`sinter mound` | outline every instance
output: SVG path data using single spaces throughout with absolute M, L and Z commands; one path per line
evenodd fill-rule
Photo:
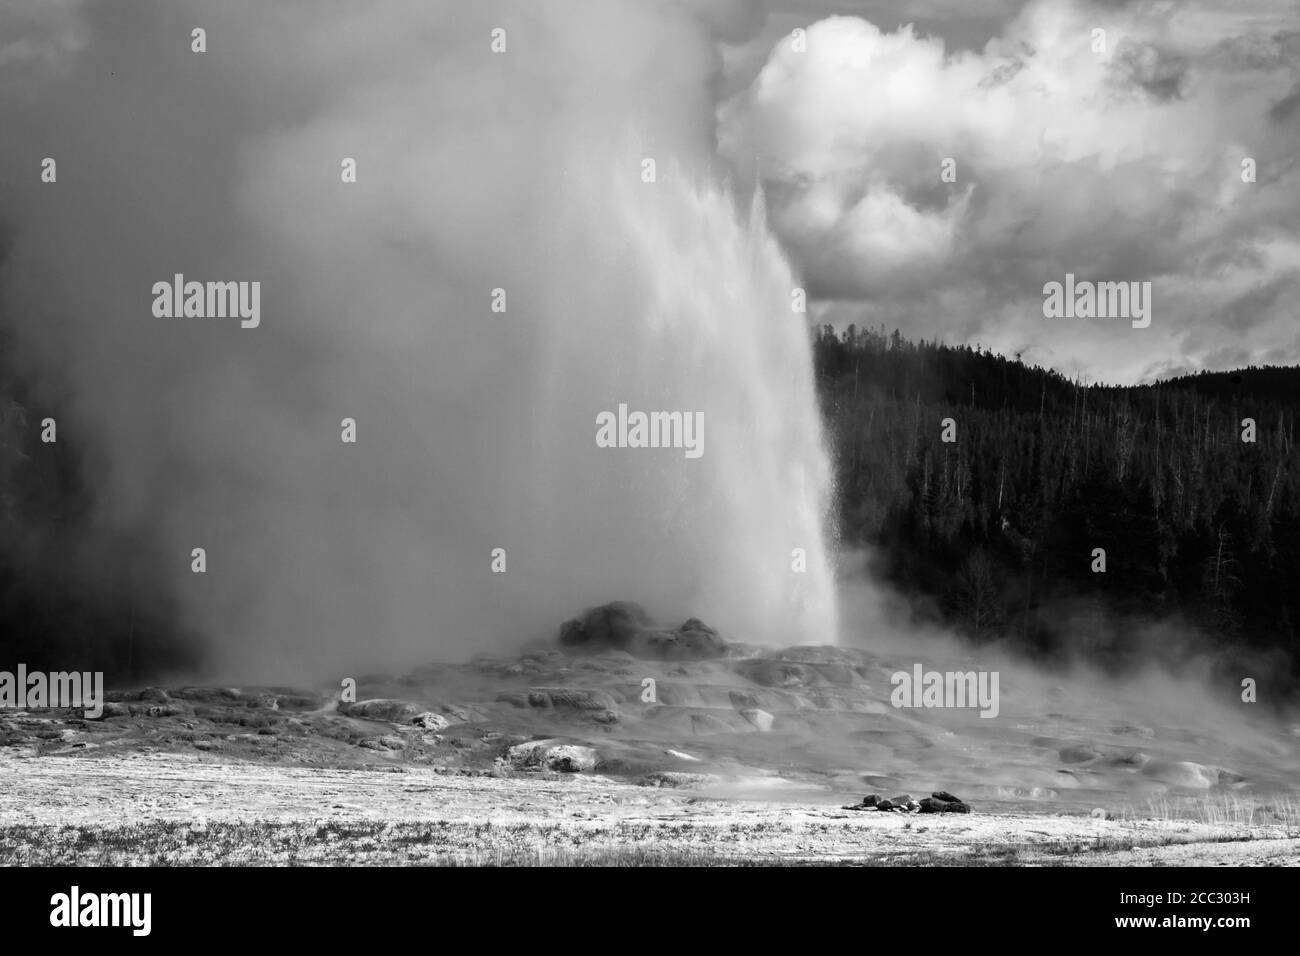
M 713 629 L 696 618 L 691 618 L 675 629 L 655 625 L 641 606 L 633 602 L 619 601 L 586 610 L 580 617 L 569 620 L 562 625 L 559 640 L 561 645 L 598 653 L 609 650 L 622 650 L 637 658 L 653 660 L 700 660 L 726 657 L 728 645 Z

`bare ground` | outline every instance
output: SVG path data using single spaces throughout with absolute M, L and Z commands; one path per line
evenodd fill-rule
M 691 791 L 640 786 L 600 776 L 543 773 L 497 776 L 424 767 L 325 769 L 222 762 L 201 754 L 139 753 L 97 757 L 0 756 L 0 863 L 7 865 L 257 864 L 278 865 L 433 864 L 761 865 L 784 864 L 891 865 L 987 864 L 1076 865 L 1295 865 L 1300 862 L 1300 828 L 1278 822 L 1225 823 L 1149 819 L 1097 820 L 1081 814 L 1038 813 L 898 814 L 847 811 L 835 805 L 711 798 Z
M 900 709 L 891 703 L 891 675 L 915 659 L 850 648 L 812 646 L 773 650 L 734 645 L 723 658 L 682 662 L 645 661 L 623 652 L 579 655 L 545 647 L 516 656 L 426 666 L 401 677 L 359 678 L 357 703 L 339 701 L 339 687 L 181 686 L 114 690 L 98 720 L 68 709 L 0 710 L 0 863 L 7 864 L 770 864 L 1294 865 L 1300 861 L 1300 724 L 1271 718 L 1250 706 L 1229 708 L 1155 681 L 1122 688 L 1097 681 L 1059 686 L 1002 662 L 1000 711 L 990 720 L 969 709 Z M 968 814 L 853 811 L 865 794 L 925 796 L 936 789 L 954 792 L 974 809 Z M 926 661 L 937 669 L 980 670 L 980 660 Z M 550 753 L 536 766 L 527 754 Z

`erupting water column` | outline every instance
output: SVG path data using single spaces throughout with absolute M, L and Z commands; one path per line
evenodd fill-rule
M 535 427 L 547 433 L 580 429 L 581 443 L 548 446 L 539 453 L 543 480 L 571 490 L 546 502 L 546 534 L 569 556 L 588 604 L 629 597 L 668 619 L 697 614 L 735 639 L 785 644 L 837 642 L 834 576 L 827 539 L 833 481 L 816 400 L 806 316 L 792 307 L 798 282 L 765 224 L 760 193 L 744 218 L 726 188 L 690 178 L 679 168 L 662 169 L 653 184 L 626 174 L 637 163 L 631 157 L 612 172 L 573 192 L 573 230 L 605 237 L 593 260 L 552 265 L 572 272 L 546 342 L 544 398 Z M 677 448 L 596 448 L 595 416 L 622 403 L 632 410 L 703 412 L 703 454 L 693 461 Z M 582 529 L 596 525 L 626 541 L 627 547 L 581 555 Z

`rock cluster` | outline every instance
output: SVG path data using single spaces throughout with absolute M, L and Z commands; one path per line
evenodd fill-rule
M 930 796 L 918 801 L 906 794 L 889 798 L 882 798 L 875 794 L 866 795 L 861 804 L 853 805 L 845 809 L 860 810 L 887 811 L 914 813 L 942 813 L 946 812 L 967 813 L 971 811 L 970 806 L 957 797 L 946 791 L 936 791 Z
M 727 653 L 727 644 L 714 629 L 693 617 L 675 629 L 657 626 L 641 606 L 632 602 L 620 601 L 588 609 L 579 617 L 569 620 L 562 625 L 559 636 L 560 645 L 598 653 L 613 650 L 624 651 L 637 658 L 670 661 L 700 660 L 724 657 Z
M 367 720 L 400 723 L 410 723 L 421 714 L 421 709 L 414 704 L 406 701 L 393 699 L 369 699 L 349 703 L 341 702 L 338 706 L 338 712 L 347 716 Z
M 535 688 L 525 692 L 509 692 L 498 694 L 495 701 L 519 708 L 528 708 L 567 715 L 604 724 L 617 724 L 621 718 L 616 699 L 607 692 L 583 688 L 562 687 L 558 688 Z
M 597 765 L 597 754 L 593 748 L 566 743 L 552 738 L 524 743 L 507 750 L 506 761 L 511 768 L 521 770 L 549 770 L 557 772 L 573 773 L 591 770 Z

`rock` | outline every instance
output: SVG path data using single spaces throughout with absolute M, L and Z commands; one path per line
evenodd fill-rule
M 527 696 L 528 705 L 533 708 L 550 710 L 550 709 L 571 711 L 576 716 L 605 724 L 616 724 L 621 720 L 615 698 L 605 691 L 576 688 L 534 689 Z
M 553 739 L 526 742 L 510 748 L 507 753 L 507 761 L 512 768 L 523 770 L 548 770 L 571 773 L 592 770 L 596 764 L 597 754 L 593 748 L 574 744 L 562 744 Z
M 875 809 L 882 811 L 892 810 L 894 807 L 893 803 L 887 799 L 881 799 L 875 805 Z
M 240 693 L 233 688 L 213 687 L 185 686 L 171 691 L 169 696 L 204 703 L 215 703 L 226 704 L 240 699 Z
M 589 649 L 625 649 L 637 632 L 653 625 L 648 615 L 642 607 L 634 602 L 617 601 L 604 605 L 587 609 L 580 617 L 569 620 L 561 626 L 559 641 L 563 646 L 583 647 Z
M 1089 761 L 1101 756 L 1100 752 L 1088 744 L 1069 746 L 1059 751 L 1059 758 L 1064 763 L 1080 763 Z
M 946 791 L 937 791 L 930 794 L 934 799 L 946 802 L 961 802 L 960 798 Z
M 569 620 L 560 627 L 559 641 L 562 645 L 599 653 L 611 650 L 624 651 L 636 658 L 664 660 L 696 660 L 726 656 L 727 645 L 711 627 L 693 617 L 676 629 L 656 626 L 642 607 L 632 602 L 620 601 L 586 610 L 580 617 Z
M 529 693 L 529 703 L 531 707 L 565 709 L 580 711 L 616 711 L 617 705 L 613 697 L 605 691 L 576 688 L 539 688 Z
M 422 711 L 416 705 L 405 701 L 389 699 L 369 699 L 352 703 L 339 703 L 338 711 L 350 717 L 368 720 L 398 723 L 409 723 Z
M 665 660 L 698 660 L 724 657 L 728 649 L 726 643 L 714 629 L 692 617 L 675 631 L 666 632 L 643 632 L 639 645 L 643 651 L 642 656 Z
M 970 807 L 959 800 L 943 800 L 933 796 L 919 800 L 919 813 L 945 813 L 949 812 L 964 813 L 970 813 Z
M 424 712 L 412 718 L 411 723 L 426 730 L 439 731 L 446 729 L 452 722 L 442 715 L 429 712 Z
M 139 694 L 137 699 L 141 701 L 146 701 L 158 703 L 165 703 L 172 699 L 167 692 L 160 688 L 156 687 L 149 687 L 142 690 Z
M 903 795 L 890 798 L 890 803 L 895 806 L 904 806 L 913 800 L 910 795 L 906 794 Z
M 772 728 L 774 718 L 771 714 L 763 710 L 755 708 L 748 708 L 740 711 L 740 714 L 756 728 L 759 732 L 769 732 Z
M 863 806 L 874 807 L 879 803 L 881 798 L 875 794 L 871 794 L 864 797 L 862 803 Z
M 574 746 L 568 746 L 549 751 L 546 757 L 547 764 L 552 770 L 560 772 L 578 772 L 595 769 L 596 761 L 596 752 L 590 748 Z

